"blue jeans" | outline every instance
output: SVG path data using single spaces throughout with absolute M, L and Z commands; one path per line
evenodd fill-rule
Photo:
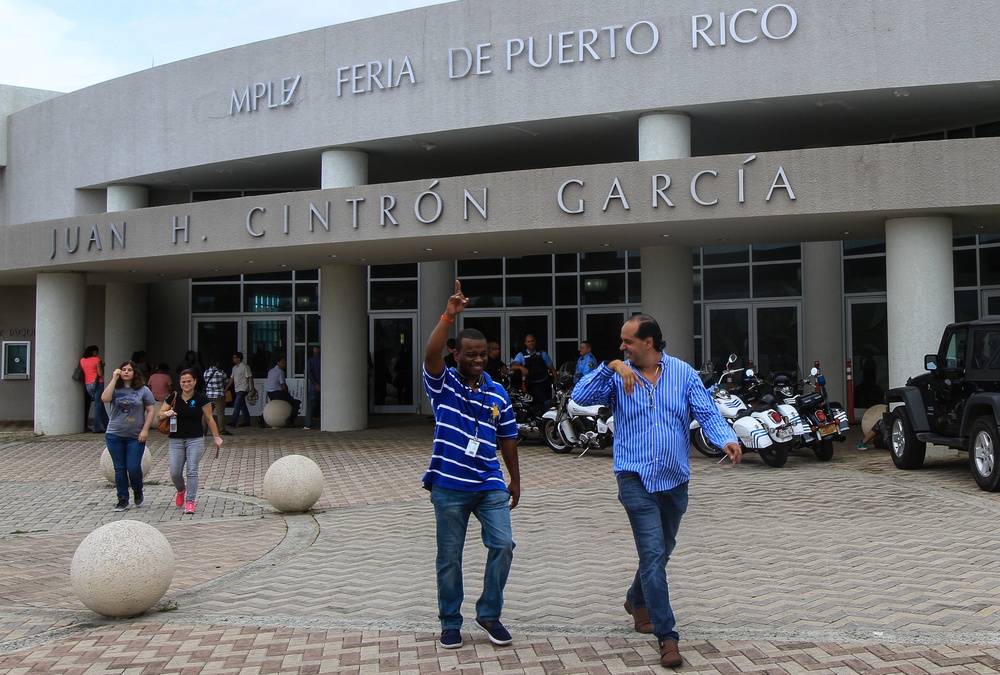
M 688 482 L 667 491 L 651 493 L 646 490 L 638 474 L 631 472 L 617 473 L 619 499 L 627 513 L 633 534 L 639 559 L 639 566 L 626 598 L 635 607 L 647 607 L 656 637 L 661 641 L 666 639 L 679 640 L 678 633 L 674 630 L 676 622 L 670 605 L 666 566 L 675 545 L 680 522 L 688 504 Z
M 196 502 L 199 483 L 199 474 L 200 462 L 203 456 L 205 448 L 204 437 L 193 438 L 168 438 L 169 470 L 170 478 L 177 492 L 186 491 L 185 502 Z M 186 482 L 185 479 L 185 465 L 186 467 Z
M 311 387 L 310 388 L 307 395 L 305 419 L 305 426 L 312 426 L 312 422 L 314 415 L 318 418 L 320 417 L 319 408 L 320 392 Z
M 230 424 L 234 426 L 237 424 L 242 411 L 243 418 L 246 423 L 250 423 L 251 419 L 250 413 L 246 401 L 248 391 L 240 391 L 235 393 L 233 403 L 233 412 Z
M 140 443 L 137 438 L 127 438 L 105 433 L 106 444 L 113 462 L 115 473 L 115 484 L 118 499 L 128 501 L 129 495 L 128 490 L 131 484 L 133 491 L 143 491 L 143 480 L 141 462 L 145 447 L 145 443 Z
M 110 421 L 104 402 L 100 399 L 105 387 L 103 382 L 99 381 L 94 382 L 86 385 L 86 390 L 88 394 L 93 400 L 93 420 L 91 428 L 93 433 L 102 433 L 107 427 Z
M 503 592 L 509 573 L 515 544 L 512 537 L 509 501 L 509 493 L 503 490 L 493 490 L 474 492 L 460 491 L 432 485 L 431 500 L 435 509 L 437 540 L 436 564 L 439 614 L 442 630 L 461 629 L 463 618 L 460 607 L 464 598 L 462 556 L 471 513 L 480 521 L 482 540 L 488 551 L 483 584 L 483 592 L 476 604 L 477 619 L 486 622 L 499 620 L 503 604 Z

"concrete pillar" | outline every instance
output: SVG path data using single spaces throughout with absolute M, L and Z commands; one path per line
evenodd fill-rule
M 322 322 L 321 339 L 322 393 L 321 398 L 321 430 L 326 431 L 341 431 L 367 429 L 368 400 L 367 391 L 368 376 L 366 355 L 368 351 L 367 330 L 367 276 L 365 267 L 329 265 L 321 268 L 321 316 L 327 318 Z
M 654 317 L 660 325 L 666 344 L 666 353 L 695 366 L 694 341 L 692 252 L 689 247 L 642 247 L 641 255 L 642 311 Z
M 885 225 L 886 253 L 887 310 L 889 354 L 889 387 L 903 386 L 907 378 L 924 371 L 923 356 L 936 351 L 943 328 L 954 320 L 954 289 L 951 218 L 946 216 L 890 218 Z
M 74 273 L 43 273 L 38 275 L 36 282 L 34 390 L 34 430 L 36 434 L 59 435 L 82 432 L 84 428 L 82 411 L 83 385 L 70 378 L 83 353 L 86 300 L 86 275 Z
M 106 210 L 110 213 L 148 207 L 148 190 L 145 186 L 123 185 L 109 185 L 106 191 Z
M 105 287 L 105 343 L 102 349 L 102 355 L 110 373 L 123 362 L 131 358 L 133 352 L 140 350 L 147 350 L 147 284 L 108 283 Z
M 693 365 L 695 360 L 694 345 L 692 251 L 684 247 L 663 246 L 641 248 L 642 310 L 657 319 L 663 331 L 667 353 Z M 691 157 L 691 119 L 685 114 L 657 112 L 641 116 L 638 125 L 639 147 L 639 162 Z
M 691 131 L 690 118 L 686 115 L 678 113 L 650 113 L 640 117 L 638 126 L 639 142 L 639 161 L 664 160 L 691 157 Z
M 421 373 L 425 348 L 430 334 L 439 322 L 440 317 L 446 307 L 448 298 L 455 293 L 456 268 L 454 261 L 419 263 L 419 326 L 418 331 L 419 339 L 415 341 L 414 350 L 416 357 L 415 372 Z M 423 386 L 418 383 L 420 412 L 429 414 L 433 411 Z
M 820 361 L 821 370 L 827 380 L 827 389 L 831 399 L 846 405 L 844 392 L 846 388 L 844 334 L 844 317 L 841 299 L 842 275 L 841 242 L 802 242 L 802 313 L 803 335 L 801 375 L 808 374 L 814 361 Z
M 321 188 L 326 189 L 357 186 L 366 184 L 368 180 L 368 158 L 365 152 L 346 149 L 331 149 L 322 152 Z

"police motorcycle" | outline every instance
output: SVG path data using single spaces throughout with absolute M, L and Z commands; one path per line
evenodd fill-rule
M 553 406 L 544 413 L 545 424 L 543 428 L 545 443 L 555 452 L 562 454 L 568 453 L 576 449 L 582 450 L 579 457 L 594 449 L 603 449 L 613 445 L 613 433 L 614 421 L 609 407 L 601 405 L 583 406 L 572 400 L 571 396 L 574 385 L 574 376 L 569 373 L 561 373 L 556 384 L 556 395 Z
M 535 402 L 534 397 L 524 391 L 521 385 L 521 377 L 519 372 L 513 372 L 502 378 L 502 383 L 509 396 L 514 414 L 518 432 L 518 443 L 527 440 L 544 440 L 544 425 L 546 421 L 541 415 L 545 407 L 545 403 L 539 404 Z
M 783 403 L 794 406 L 798 412 L 803 428 L 803 433 L 797 437 L 797 447 L 809 447 L 814 453 L 819 461 L 830 461 L 834 453 L 833 441 L 843 442 L 846 438 L 845 433 L 849 428 L 847 413 L 841 404 L 830 401 L 825 386 L 826 380 L 817 367 L 813 367 L 810 372 L 810 377 L 799 381 L 794 381 L 793 377 L 787 374 L 779 374 L 775 376 L 773 383 L 774 396 Z M 813 387 L 813 391 L 806 393 L 806 387 Z
M 709 390 L 712 399 L 724 420 L 731 426 L 745 452 L 756 451 L 767 465 L 773 467 L 784 467 L 797 436 L 804 432 L 796 408 L 784 403 L 777 403 L 773 395 L 761 392 L 765 382 L 755 375 L 753 369 L 732 368 L 738 359 L 735 354 L 731 354 L 719 379 L 713 385 L 711 365 L 707 364 L 701 372 L 702 379 Z M 691 439 L 697 450 L 708 457 L 724 457 L 724 451 L 710 442 L 697 420 L 692 420 L 690 429 Z M 724 386 L 725 379 L 735 374 L 741 376 L 742 383 L 731 391 Z

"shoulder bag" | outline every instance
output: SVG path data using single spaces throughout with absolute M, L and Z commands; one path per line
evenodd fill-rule
M 161 433 L 166 434 L 170 434 L 170 417 L 166 417 L 158 421 L 157 430 Z M 176 391 L 173 394 L 173 400 L 170 409 L 175 409 L 176 402 L 179 395 Z

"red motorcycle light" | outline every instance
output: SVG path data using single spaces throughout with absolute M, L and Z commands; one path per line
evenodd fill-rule
M 779 412 L 775 411 L 769 411 L 769 415 L 772 421 L 779 424 L 783 421 L 783 417 Z
M 827 418 L 825 414 L 822 410 L 817 410 L 815 414 L 816 418 L 818 422 L 823 423 L 827 420 Z

